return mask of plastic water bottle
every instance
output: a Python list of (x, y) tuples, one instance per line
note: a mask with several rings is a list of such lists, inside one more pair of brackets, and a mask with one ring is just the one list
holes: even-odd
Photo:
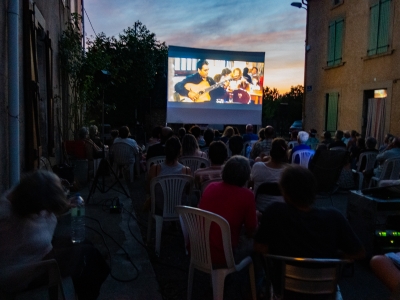
[(85, 212), (84, 201), (82, 197), (81, 197), (79, 193), (77, 193), (71, 200), (71, 239), (72, 243), (79, 243), (84, 241), (85, 239)]

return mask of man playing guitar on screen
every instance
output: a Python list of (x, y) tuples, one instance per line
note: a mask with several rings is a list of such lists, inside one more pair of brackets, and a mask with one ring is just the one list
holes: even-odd
[(228, 84), (226, 83), (217, 83), (210, 77), (208, 77), (209, 68), (207, 60), (199, 60), (197, 63), (197, 73), (188, 76), (183, 80), (175, 85), (175, 90), (180, 96), (188, 98), (194, 102), (204, 102), (212, 100), (214, 101), (218, 98), (223, 96), (225, 92), (223, 86)]

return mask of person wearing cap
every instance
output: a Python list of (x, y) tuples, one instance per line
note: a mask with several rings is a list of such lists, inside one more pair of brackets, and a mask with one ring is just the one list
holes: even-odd
[(319, 141), (316, 137), (317, 131), (316, 129), (311, 129), (309, 132), (309, 137), (306, 143), (306, 145), (310, 146), (311, 149), (315, 150), (317, 146), (319, 143)]
[[(307, 140), (309, 139), (309, 135), (307, 132), (303, 131), (299, 131), (297, 138), (298, 144), (298, 145), (294, 147), (290, 153), (289, 160), (291, 163), (293, 154), (297, 151), (302, 150), (310, 149), (310, 146), (306, 145)], [(299, 158), (297, 157), (294, 162), (295, 163), (299, 163)]]

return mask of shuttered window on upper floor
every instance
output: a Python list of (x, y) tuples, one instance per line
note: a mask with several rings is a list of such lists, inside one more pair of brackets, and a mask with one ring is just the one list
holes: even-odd
[(327, 66), (334, 66), (340, 64), (342, 61), (342, 49), (343, 39), (344, 23), (344, 19), (339, 19), (334, 21), (330, 22), (329, 26), (328, 47), (328, 53)]
[(377, 3), (370, 7), (370, 17), (369, 40), (367, 54), (369, 56), (387, 52), (389, 49), (389, 37), (390, 27), (389, 29), (390, 22), (391, 0), (378, 0)]

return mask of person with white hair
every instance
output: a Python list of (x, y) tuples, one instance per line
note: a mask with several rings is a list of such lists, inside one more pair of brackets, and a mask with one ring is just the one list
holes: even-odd
[[(306, 141), (307, 142), (309, 138), (309, 134), (305, 131), (299, 131), (297, 137), (298, 145), (294, 147), (290, 153), (289, 160), (289, 164), (292, 160), (292, 157), (295, 152), (300, 150), (311, 149), (310, 146), (306, 145)], [(294, 161), (296, 162), (294, 163), (300, 163), (298, 162)], [(298, 159), (297, 157), (296, 159)]]

